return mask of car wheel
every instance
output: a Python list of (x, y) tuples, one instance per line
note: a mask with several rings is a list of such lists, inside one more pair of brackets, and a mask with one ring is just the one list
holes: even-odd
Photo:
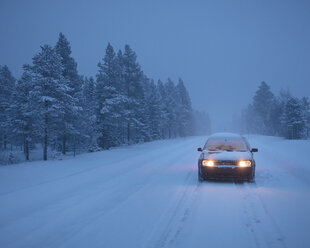
[(200, 182), (204, 181), (204, 179), (202, 175), (201, 174), (200, 170), (198, 168), (198, 181)]
[(248, 182), (253, 183), (255, 182), (255, 170), (254, 170), (252, 175), (248, 180)]
[(248, 181), (250, 183), (255, 183), (255, 178), (253, 177), (251, 178), (249, 178)]

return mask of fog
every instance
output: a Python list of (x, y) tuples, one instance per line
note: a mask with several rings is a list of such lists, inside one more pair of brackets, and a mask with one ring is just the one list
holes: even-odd
[(246, 107), (250, 102), (261, 81), (266, 81), (277, 94), (281, 88), (290, 90), (295, 96), (310, 96), (310, 1), (156, 1), (35, 1), (2, 1), (0, 3), (0, 65), (6, 64), (17, 78), (21, 75), (23, 63), (30, 63), (33, 56), (43, 44), (55, 45), (59, 32), (63, 32), (71, 43), (73, 56), (78, 63), (78, 69), (81, 74), (92, 77), (98, 72), (97, 64), (103, 56), (109, 41), (116, 49), (123, 48), (125, 44), (130, 44), (137, 54), (140, 63), (146, 75), (156, 80), (166, 81), (169, 76), (176, 83), (179, 77), (183, 79), (192, 99), (193, 107), (210, 113), (213, 131), (227, 129), (233, 115), (239, 114), (241, 109)]

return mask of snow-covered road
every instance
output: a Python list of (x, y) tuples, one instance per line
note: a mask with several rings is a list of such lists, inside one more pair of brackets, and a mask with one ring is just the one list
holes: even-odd
[(108, 151), (81, 155), (75, 158), (58, 161), (36, 162), (0, 167), (0, 247), (135, 247), (148, 247), (152, 248), (173, 247), (310, 247), (310, 164), (310, 141), (289, 141), (278, 138), (259, 136), (248, 136), (251, 147), (258, 147), (259, 151), (255, 156), (257, 165), (256, 183), (209, 182), (197, 183), (197, 159), (199, 155), (195, 149), (205, 143), (206, 137), (194, 137), (164, 141), (160, 141), (134, 146), (118, 148)]

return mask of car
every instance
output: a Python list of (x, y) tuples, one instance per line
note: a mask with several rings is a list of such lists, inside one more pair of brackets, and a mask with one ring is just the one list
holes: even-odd
[(255, 178), (255, 168), (256, 166), (253, 154), (254, 152), (258, 152), (258, 148), (251, 148), (246, 138), (238, 134), (230, 133), (215, 133), (208, 138), (203, 148), (196, 149), (201, 153), (198, 162), (198, 180), (201, 181), (211, 179), (225, 179), (229, 178), (244, 181), (254, 182)]

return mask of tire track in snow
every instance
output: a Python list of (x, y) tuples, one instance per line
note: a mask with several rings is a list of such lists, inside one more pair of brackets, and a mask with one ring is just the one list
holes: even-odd
[(263, 201), (256, 183), (251, 184), (246, 183), (241, 184), (235, 184), (235, 186), (241, 195), (243, 208), (243, 212), (245, 215), (245, 225), (249, 230), (253, 238), (254, 243), (257, 248), (266, 247), (277, 247), (286, 248), (285, 238), (281, 231), (279, 226), (267, 208)]
[[(191, 211), (191, 207), (194, 202), (196, 198), (197, 192), (200, 185), (197, 179), (197, 170), (188, 172), (183, 184), (184, 190), (181, 191), (179, 195), (175, 201), (173, 201), (173, 205), (163, 214), (157, 226), (153, 231), (153, 235), (156, 235), (155, 242), (154, 240), (148, 241), (153, 245), (147, 245), (147, 247), (162, 248), (168, 247), (172, 245), (177, 239), (182, 230), (185, 223)], [(196, 183), (194, 187), (191, 187), (191, 183), (196, 180)], [(157, 233), (160, 233), (159, 238)]]
[[(161, 182), (161, 178), (159, 178), (155, 176), (151, 177), (153, 178), (144, 178), (142, 182), (139, 183), (140, 187), (139, 187), (134, 191), (130, 194), (125, 193), (123, 192), (126, 196), (125, 198), (121, 198), (119, 199), (117, 204), (113, 206), (109, 209), (102, 211), (92, 218), (92, 220), (89, 220), (82, 225), (70, 238), (66, 238), (68, 242), (73, 236), (76, 236), (89, 226), (94, 222), (99, 220), (103, 218), (109, 213), (115, 211), (117, 211), (117, 208), (120, 208), (128, 202), (126, 201), (135, 196), (143, 191), (147, 191), (151, 190), (157, 185)], [(175, 155), (172, 157), (169, 155), (171, 151), (166, 151), (165, 154), (168, 154), (169, 160), (166, 160), (165, 163), (155, 169), (155, 171), (159, 172), (164, 171), (171, 165), (175, 166), (179, 162), (192, 155), (192, 154), (188, 153), (187, 152), (185, 156), (180, 156), (179, 146), (172, 148), (179, 151), (179, 152), (171, 153)], [(186, 141), (186, 146), (182, 145), (181, 146), (181, 147), (185, 146), (186, 150), (188, 149), (187, 143)], [(158, 159), (162, 160), (163, 156), (157, 156)], [(151, 165), (147, 164), (146, 164), (142, 167), (147, 167)], [(65, 243), (61, 246), (66, 247), (66, 243)], [(192, 141), (189, 142), (192, 143)], [(189, 172), (188, 175), (190, 174)]]

